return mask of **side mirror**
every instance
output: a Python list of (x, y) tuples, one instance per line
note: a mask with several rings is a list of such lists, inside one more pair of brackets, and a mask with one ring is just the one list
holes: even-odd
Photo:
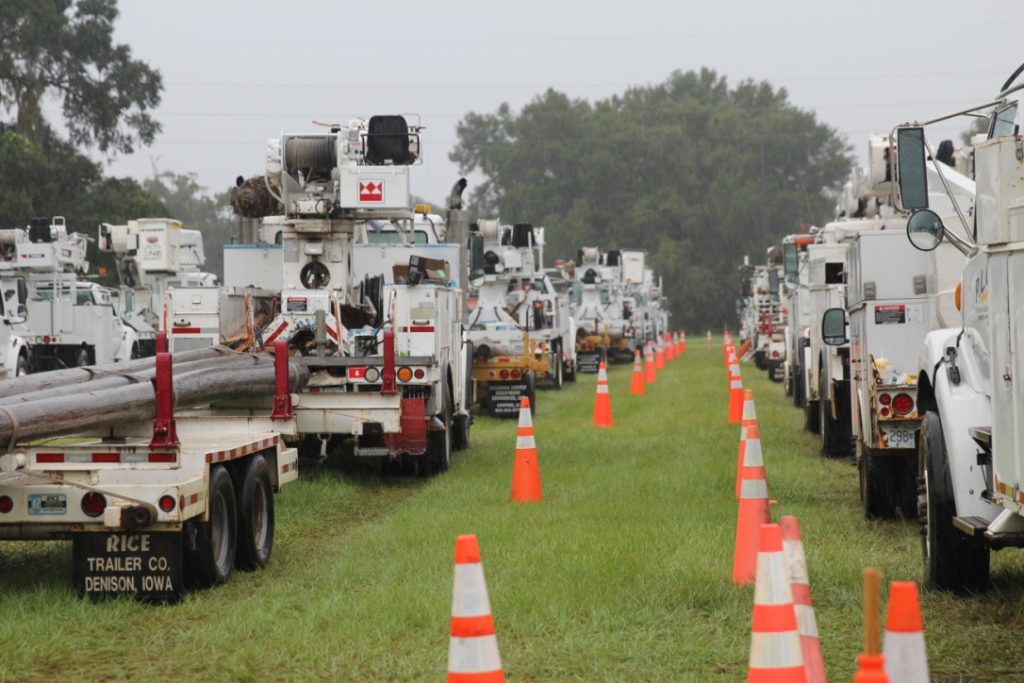
[(832, 308), (825, 311), (822, 320), (822, 336), (825, 344), (831, 346), (838, 346), (847, 343), (848, 339), (846, 333), (846, 313), (844, 309), (840, 308)]
[(903, 208), (909, 210), (924, 209), (928, 208), (928, 194), (926, 170), (926, 151), (924, 129), (920, 127), (897, 128), (897, 178), (900, 194), (900, 203)]
[(943, 239), (944, 233), (944, 226), (940, 217), (933, 211), (929, 209), (921, 209), (914, 212), (908, 220), (906, 229), (908, 240), (916, 249), (927, 252), (936, 249)]

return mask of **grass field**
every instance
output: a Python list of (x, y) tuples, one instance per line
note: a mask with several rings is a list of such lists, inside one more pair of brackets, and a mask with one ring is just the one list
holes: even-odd
[[(69, 544), (0, 544), (0, 679), (14, 681), (71, 680), (231, 680), (436, 681), (445, 679), (454, 537), (464, 532), (478, 534), (504, 667), (510, 681), (744, 681), (753, 590), (730, 585), (735, 514), (734, 482), (738, 428), (725, 424), (726, 386), (718, 344), (711, 352), (694, 343), (683, 358), (672, 363), (645, 397), (628, 396), (629, 368), (614, 368), (610, 378), (615, 427), (599, 431), (590, 426), (595, 378), (587, 375), (560, 393), (541, 392), (535, 421), (545, 500), (530, 507), (508, 503), (515, 423), (480, 417), (473, 427), (471, 450), (458, 454), (451, 472), (430, 481), (390, 478), (326, 467), (280, 495), (275, 555), (265, 572), (236, 574), (225, 587), (193, 594), (177, 607), (148, 607), (125, 601), (94, 605), (77, 599), (71, 591)], [(860, 645), (860, 570), (875, 565), (890, 579), (919, 578), (919, 533), (913, 524), (863, 521), (851, 464), (818, 457), (816, 437), (802, 431), (802, 416), (764, 375), (745, 365), (745, 384), (755, 389), (774, 517), (795, 513), (801, 520), (825, 658), (831, 681), (850, 680)], [(943, 681), (1018, 681), (1019, 631), (1024, 624), (1024, 572), (1016, 550), (994, 555), (992, 591), (969, 600), (927, 590), (922, 597), (933, 677)]]

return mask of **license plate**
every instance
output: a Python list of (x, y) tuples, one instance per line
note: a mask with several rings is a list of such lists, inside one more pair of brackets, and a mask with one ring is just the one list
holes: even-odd
[(28, 498), (28, 508), (29, 514), (36, 515), (64, 515), (67, 511), (67, 500), (65, 494), (30, 494)]
[(917, 430), (908, 428), (887, 428), (883, 427), (883, 432), (886, 437), (886, 446), (889, 448), (914, 448), (916, 445), (916, 438)]

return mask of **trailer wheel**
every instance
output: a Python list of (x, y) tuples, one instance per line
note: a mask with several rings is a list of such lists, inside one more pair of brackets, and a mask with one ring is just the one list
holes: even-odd
[(194, 547), (187, 548), (186, 564), (191, 583), (198, 587), (209, 587), (224, 583), (228, 580), (235, 562), (236, 552), (237, 509), (234, 488), (230, 476), (221, 464), (211, 468), (208, 496), (209, 521), (194, 523)]
[(985, 588), (989, 582), (990, 554), (987, 545), (965, 535), (954, 527), (955, 503), (941, 420), (935, 411), (927, 411), (922, 422), (918, 458), (921, 503), (919, 507), (923, 527), (922, 541), (925, 581), (932, 587), (959, 592), (966, 592)]
[(238, 497), (238, 536), (235, 566), (239, 569), (245, 571), (260, 569), (266, 566), (271, 554), (273, 543), (275, 524), (273, 489), (269, 465), (263, 455), (257, 454), (250, 458), (244, 469), (238, 471), (242, 476), (237, 489)]

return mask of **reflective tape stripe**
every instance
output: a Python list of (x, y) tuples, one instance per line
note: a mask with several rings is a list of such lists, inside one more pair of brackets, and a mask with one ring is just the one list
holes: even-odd
[(912, 633), (906, 633), (886, 631), (884, 640), (883, 653), (885, 660), (885, 670), (891, 682), (928, 683), (930, 679), (927, 661), (924, 636), (922, 632)]
[(498, 671), (474, 673), (463, 673), (449, 672), (447, 678), (447, 683), (505, 683), (505, 679), (503, 671), (497, 670)]
[(529, 449), (536, 449), (535, 439), (533, 435), (525, 435), (523, 436), (517, 436), (516, 443), (516, 450)]
[(810, 605), (809, 579), (806, 564), (802, 541), (794, 540), (783, 540), (783, 549), (786, 556), (791, 578), (791, 583), (794, 584), (794, 595), (796, 596), (796, 585), (799, 584), (807, 585), (807, 599), (806, 603)]
[(517, 427), (517, 436), (531, 436), (535, 434), (534, 430), (532, 426), (528, 427)]
[(464, 638), (454, 637), (450, 638), (449, 656), (448, 673), (479, 674), (501, 671), (501, 664), (495, 635), (471, 638)]
[(477, 617), (491, 614), (488, 595), (483, 572), (482, 564), (478, 563), (455, 564), (452, 610), (452, 617)]
[(533, 427), (531, 414), (529, 410), (520, 410), (519, 418), (518, 423), (518, 427)]
[(754, 603), (755, 610), (761, 606), (791, 605), (793, 600), (789, 582), (789, 577), (782, 552), (775, 552), (769, 553), (759, 552), (756, 561), (756, 579)]
[(811, 605), (811, 598), (810, 587), (805, 583), (797, 583), (792, 579), (793, 575), (791, 570), (792, 566), (790, 563), (791, 590), (793, 595), (794, 604), (799, 605)]
[(596, 393), (601, 394), (607, 394), (609, 393), (608, 386), (605, 384), (598, 384)]
[(749, 663), (750, 668), (776, 668), (803, 667), (803, 659), (799, 636), (796, 631), (781, 633), (752, 633)]
[(756, 410), (753, 401), (744, 401), (743, 411), (742, 416), (742, 420), (747, 421), (757, 420), (756, 414)]
[(768, 497), (767, 485), (764, 479), (760, 479), (752, 480), (748, 479), (741, 482), (740, 499), (759, 499)]
[(799, 635), (809, 637), (818, 638), (819, 635), (813, 606), (798, 604), (795, 607), (797, 622), (797, 628)]
[(763, 467), (764, 463), (760, 440), (758, 439), (747, 439), (744, 451), (744, 459), (743, 463), (744, 467)]

